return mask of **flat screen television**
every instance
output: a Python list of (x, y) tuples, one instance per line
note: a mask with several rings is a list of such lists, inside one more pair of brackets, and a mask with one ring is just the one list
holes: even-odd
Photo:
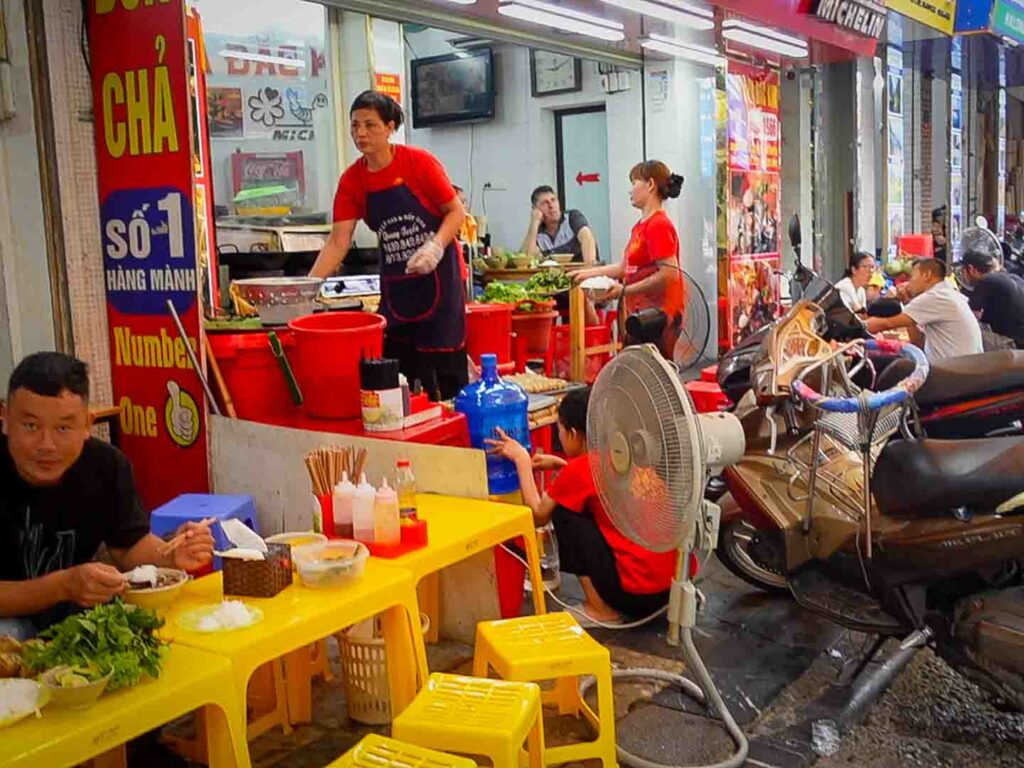
[(411, 65), (411, 96), (414, 129), (449, 123), (493, 118), (495, 113), (494, 63), (492, 48), (475, 50), (412, 60)]

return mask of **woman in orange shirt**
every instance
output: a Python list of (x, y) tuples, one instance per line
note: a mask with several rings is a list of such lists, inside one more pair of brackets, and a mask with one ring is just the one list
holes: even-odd
[(577, 283), (594, 276), (609, 276), (621, 282), (609, 290), (605, 300), (623, 299), (623, 316), (627, 321), (627, 344), (640, 342), (645, 339), (635, 338), (629, 331), (629, 318), (645, 310), (660, 310), (664, 315), (665, 325), (657, 340), (658, 348), (667, 359), (673, 360), (677, 355), (685, 309), (685, 294), (682, 270), (679, 263), (679, 238), (675, 226), (663, 208), (663, 201), (679, 197), (684, 178), (672, 173), (664, 163), (653, 159), (635, 165), (628, 175), (632, 184), (630, 194), (631, 204), (642, 211), (641, 220), (634, 226), (622, 260), (614, 264), (582, 270), (576, 274)]

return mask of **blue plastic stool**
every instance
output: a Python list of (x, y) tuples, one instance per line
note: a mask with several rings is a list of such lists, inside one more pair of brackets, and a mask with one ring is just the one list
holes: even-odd
[[(164, 537), (175, 532), (185, 522), (198, 522), (207, 518), (213, 518), (217, 520), (238, 519), (257, 533), (259, 533), (254, 500), (251, 496), (242, 495), (192, 494), (183, 494), (155, 510), (151, 514), (150, 524), (152, 533), (160, 537)], [(215, 539), (215, 549), (223, 551), (233, 546), (219, 525), (214, 525), (210, 527)], [(220, 570), (221, 566), (220, 558), (214, 558), (214, 570)]]

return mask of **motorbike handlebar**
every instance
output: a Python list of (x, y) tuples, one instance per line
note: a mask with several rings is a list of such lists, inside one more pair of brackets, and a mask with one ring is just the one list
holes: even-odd
[(907, 377), (888, 390), (859, 397), (854, 396), (840, 397), (824, 396), (817, 392), (801, 380), (794, 381), (793, 390), (796, 395), (809, 404), (821, 410), (843, 413), (858, 413), (863, 407), (870, 411), (877, 411), (884, 408), (901, 404), (914, 394), (924, 384), (929, 372), (929, 364), (923, 352), (912, 344), (896, 341), (869, 339), (864, 342), (865, 350), (898, 355), (913, 362), (915, 367)]

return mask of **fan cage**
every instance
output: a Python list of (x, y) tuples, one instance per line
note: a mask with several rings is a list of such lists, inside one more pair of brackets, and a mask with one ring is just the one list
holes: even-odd
[[(626, 349), (605, 366), (594, 385), (588, 412), (588, 445), (592, 470), (598, 494), (610, 519), (624, 536), (652, 551), (661, 552), (677, 548), (696, 521), (701, 504), (706, 477), (705, 447), (696, 411), (676, 372), (651, 345)], [(628, 459), (628, 470), (622, 473), (614, 466), (612, 453), (616, 451)]]

